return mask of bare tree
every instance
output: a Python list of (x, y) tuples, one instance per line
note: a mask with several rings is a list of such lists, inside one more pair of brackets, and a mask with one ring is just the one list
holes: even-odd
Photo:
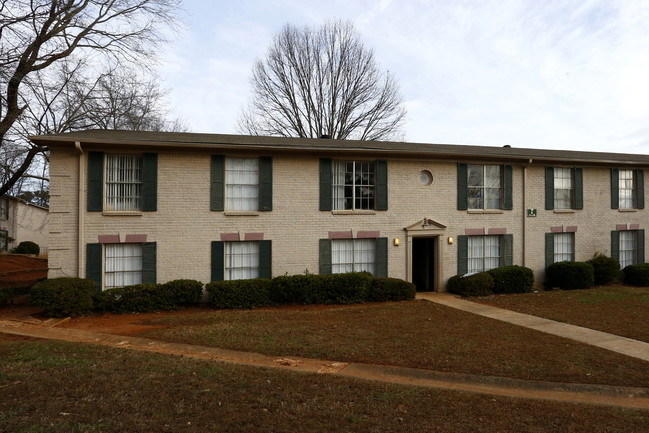
[[(152, 63), (159, 44), (165, 40), (165, 31), (173, 28), (179, 0), (0, 0), (0, 156), (2, 160), (0, 166), (0, 196), (5, 194), (23, 176), (37, 156), (45, 153), (46, 149), (24, 140), (24, 133), (29, 129), (19, 123), (29, 114), (39, 116), (48, 132), (60, 132), (61, 125), (85, 121), (81, 116), (75, 117), (73, 113), (65, 113), (65, 120), (52, 114), (53, 104), (61, 104), (63, 93), (54, 98), (38, 100), (38, 95), (51, 95), (59, 90), (52, 83), (62, 84), (51, 71), (61, 72), (63, 62), (67, 60), (68, 77), (80, 77), (82, 64), (98, 65), (123, 62), (145, 66)], [(43, 128), (28, 133), (44, 133)], [(34, 107), (39, 104), (47, 110)], [(66, 93), (64, 97), (70, 97), (73, 93)]]
[(327, 23), (319, 28), (305, 27), (300, 29), (288, 24), (274, 37), (264, 60), (257, 60), (253, 68), (251, 81), (253, 97), (250, 106), (239, 116), (239, 131), (255, 135), (270, 135), (320, 138), (323, 134), (336, 139), (376, 140), (400, 138), (405, 112), (397, 83), (389, 72), (382, 73), (374, 59), (373, 51), (364, 47), (352, 24), (338, 21)]

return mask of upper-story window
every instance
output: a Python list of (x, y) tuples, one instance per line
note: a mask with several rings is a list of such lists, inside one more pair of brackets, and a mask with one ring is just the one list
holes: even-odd
[(259, 209), (259, 158), (226, 158), (225, 171), (225, 195), (226, 201), (225, 206), (226, 210), (255, 211)]
[(113, 155), (107, 154), (105, 161), (105, 172), (106, 210), (124, 211), (135, 210), (141, 210), (142, 206), (142, 157), (139, 155)]
[(619, 208), (626, 208), (630, 209), (635, 207), (634, 193), (635, 189), (634, 184), (634, 175), (633, 170), (619, 170), (618, 189), (619, 187)]
[(332, 182), (332, 194), (333, 210), (375, 209), (375, 164), (372, 162), (350, 161), (336, 161), (333, 163)]
[(469, 209), (502, 209), (501, 166), (497, 165), (467, 165), (467, 182), (468, 204)]
[(545, 184), (545, 206), (548, 211), (554, 209), (563, 210), (583, 209), (583, 172), (582, 168), (557, 167), (546, 167)]
[(573, 181), (572, 170), (569, 168), (554, 168), (554, 209), (573, 209)]
[(621, 169), (613, 168), (611, 171), (611, 209), (644, 209), (644, 172), (640, 169)]
[(0, 197), (0, 220), (7, 220), (8, 218), (8, 207), (9, 201), (6, 197), (2, 197), (1, 199)]

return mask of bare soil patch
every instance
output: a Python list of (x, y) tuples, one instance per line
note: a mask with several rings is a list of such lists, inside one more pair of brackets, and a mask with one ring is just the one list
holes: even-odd
[(0, 291), (2, 288), (25, 287), (30, 287), (39, 280), (47, 277), (48, 263), (47, 258), (34, 257), (22, 255), (6, 254), (0, 254)]

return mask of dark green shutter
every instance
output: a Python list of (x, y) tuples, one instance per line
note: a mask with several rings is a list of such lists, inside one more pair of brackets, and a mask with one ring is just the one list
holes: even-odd
[(142, 159), (142, 197), (143, 195), (142, 208), (143, 211), (157, 211), (157, 185), (158, 163), (158, 155), (155, 153), (144, 153)]
[(636, 263), (641, 264), (641, 263), (645, 263), (645, 231), (646, 230), (642, 229), (641, 230), (637, 230), (637, 250)]
[(388, 277), (388, 237), (381, 237), (376, 239), (375, 254), (375, 277)]
[(104, 152), (88, 152), (88, 180), (87, 203), (87, 212), (101, 212), (103, 209), (103, 188), (104, 166)]
[(468, 267), (468, 236), (464, 235), (457, 236), (458, 250), (458, 261), (457, 266), (458, 274), (463, 275), (467, 273)]
[(636, 188), (636, 195), (637, 203), (636, 207), (639, 209), (644, 209), (644, 173), (642, 169), (638, 169), (636, 172), (636, 179), (637, 183)]
[(610, 176), (611, 180), (610, 179), (611, 186), (610, 184), (611, 202), (611, 209), (619, 209), (619, 170), (615, 168), (611, 168)]
[(211, 167), (210, 190), (210, 211), (224, 211), (224, 197), (225, 175), (225, 156), (221, 155), (211, 155)]
[(376, 210), (383, 211), (388, 210), (388, 165), (386, 160), (376, 160)]
[(331, 252), (331, 239), (319, 239), (319, 275), (328, 275), (332, 273)]
[(224, 280), (224, 242), (220, 241), (213, 241), (211, 244), (211, 281), (220, 281)]
[(262, 240), (259, 244), (259, 277), (268, 279), (272, 278), (272, 246), (270, 240)]
[(575, 181), (574, 190), (574, 209), (579, 209), (577, 210), (583, 209), (583, 168), (574, 168), (574, 183)]
[(272, 157), (259, 157), (259, 211), (272, 211)]
[(611, 257), (619, 261), (619, 248), (620, 242), (619, 238), (620, 236), (620, 232), (618, 231), (611, 231)]
[(467, 179), (467, 164), (463, 163), (457, 163), (457, 210), (468, 210), (468, 202)]
[(513, 206), (513, 169), (511, 165), (503, 165), (503, 183), (504, 181), (503, 190), (504, 194), (503, 207), (504, 210), (512, 210)]
[(142, 244), (142, 284), (157, 284), (156, 250), (156, 242), (148, 242)]
[(550, 265), (554, 263), (554, 233), (545, 233), (545, 268), (549, 267)]
[(553, 167), (546, 167), (545, 172), (545, 210), (554, 210), (554, 171)]
[(102, 291), (102, 244), (98, 243), (90, 243), (86, 245), (86, 278), (94, 281), (97, 285), (98, 291)]
[(503, 244), (503, 266), (511, 266), (513, 263), (513, 234), (505, 234), (503, 237), (504, 246)]
[(332, 210), (332, 160), (328, 158), (320, 158), (320, 211), (327, 211)]

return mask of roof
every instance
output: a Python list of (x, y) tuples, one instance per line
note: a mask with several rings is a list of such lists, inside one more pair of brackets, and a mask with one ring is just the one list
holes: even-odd
[(78, 141), (82, 146), (122, 148), (123, 147), (189, 149), (207, 149), (223, 151), (232, 150), (283, 153), (311, 153), (324, 154), (335, 153), (370, 154), (382, 157), (448, 159), (459, 160), (496, 160), (506, 162), (531, 163), (571, 163), (601, 165), (618, 165), (649, 166), (649, 154), (632, 154), (520, 148), (506, 146), (500, 147), (468, 145), (420, 143), (385, 141), (367, 141), (235, 135), (192, 133), (103, 130), (81, 131), (52, 135), (33, 136), (29, 137), (34, 143), (52, 148), (71, 145)]
[(4, 197), (5, 198), (16, 201), (29, 206), (33, 206), (33, 207), (42, 209), (46, 211), (50, 211), (48, 207), (36, 204), (21, 198), (20, 198), (6, 194), (0, 197), (0, 198)]

